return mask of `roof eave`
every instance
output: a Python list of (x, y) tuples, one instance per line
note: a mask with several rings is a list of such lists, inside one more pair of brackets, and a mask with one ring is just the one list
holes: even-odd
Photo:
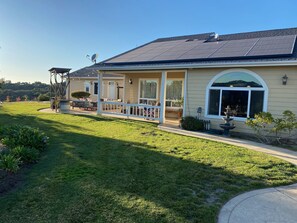
[(160, 70), (169, 69), (167, 70), (174, 69), (189, 69), (210, 68), (214, 68), (235, 67), (251, 67), (284, 66), (297, 66), (297, 60), (293, 60), (295, 61), (270, 61), (248, 62), (244, 62), (214, 63), (208, 63), (203, 64), (199, 63), (185, 64), (165, 64), (143, 65), (127, 65), (115, 66), (117, 65), (110, 66), (106, 66), (106, 64), (102, 66), (101, 66), (97, 64), (94, 68), (100, 71), (133, 71), (140, 70), (138, 71), (145, 70)]

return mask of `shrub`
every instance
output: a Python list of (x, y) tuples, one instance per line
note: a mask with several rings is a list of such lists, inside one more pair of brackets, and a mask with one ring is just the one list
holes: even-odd
[(18, 158), (14, 156), (11, 154), (5, 154), (0, 156), (0, 169), (2, 169), (11, 172), (15, 173), (18, 170), (21, 163), (20, 158)]
[(187, 117), (183, 117), (181, 121), (181, 127), (186, 130), (195, 131), (199, 131), (204, 130), (204, 126), (203, 121), (191, 116), (185, 116)]
[(269, 139), (270, 140), (268, 136), (270, 133), (273, 126), (272, 125), (273, 121), (274, 123), (274, 119), (271, 113), (267, 112), (260, 112), (259, 114), (255, 114), (254, 118), (248, 118), (246, 122), (246, 125), (250, 127), (255, 131), (256, 135), (256, 136), (260, 141), (265, 143), (269, 143)]
[(282, 117), (278, 118), (274, 118), (271, 113), (267, 112), (262, 112), (258, 114), (256, 114), (254, 119), (247, 119), (246, 124), (248, 126), (252, 128), (255, 132), (256, 137), (262, 142), (267, 143), (277, 143), (281, 144), (281, 141), (285, 139), (288, 140), (292, 137), (292, 133), (296, 130), (297, 130), (297, 120), (296, 115), (292, 112), (288, 110), (287, 110), (282, 113)]
[(50, 97), (46, 94), (40, 94), (37, 98), (38, 101), (49, 101), (50, 99)]
[(20, 162), (21, 161), (24, 163), (32, 163), (37, 161), (39, 157), (39, 151), (37, 149), (33, 148), (31, 148), (23, 146), (17, 146), (11, 150), (11, 154), (18, 158), (20, 158)]
[(77, 98), (78, 99), (82, 98), (86, 98), (90, 97), (90, 93), (82, 91), (78, 91), (76, 92), (72, 92), (71, 95), (73, 98)]
[(18, 146), (23, 146), (37, 149), (38, 150), (43, 150), (47, 144), (48, 140), (48, 137), (42, 132), (38, 129), (27, 126), (15, 125), (14, 126), (8, 127), (1, 129), (0, 134), (0, 135), (2, 139), (2, 143), (11, 149)]

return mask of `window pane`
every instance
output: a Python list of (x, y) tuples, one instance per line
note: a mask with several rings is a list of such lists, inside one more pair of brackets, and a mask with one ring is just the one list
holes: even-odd
[(220, 94), (220, 90), (210, 90), (209, 97), (209, 103), (208, 114), (211, 115), (219, 115)]
[(222, 93), (222, 100), (221, 115), (224, 116), (225, 114), (224, 115), (225, 110), (228, 105), (230, 106), (233, 112), (235, 117), (247, 117), (247, 113), (248, 97), (248, 91), (235, 91), (223, 90)]
[(212, 85), (214, 87), (262, 87), (262, 86), (259, 80), (258, 80), (250, 74), (242, 72), (230, 72), (232, 73), (228, 73), (218, 78)]
[(182, 80), (167, 80), (166, 93), (166, 99), (171, 100), (181, 100), (182, 98)]
[(157, 95), (157, 81), (155, 80), (144, 80), (140, 81), (140, 98), (149, 98), (156, 99)]
[(252, 118), (254, 118), (254, 115), (263, 111), (264, 97), (264, 91), (252, 91), (251, 93), (250, 116)]
[(94, 83), (94, 94), (98, 94), (98, 83)]

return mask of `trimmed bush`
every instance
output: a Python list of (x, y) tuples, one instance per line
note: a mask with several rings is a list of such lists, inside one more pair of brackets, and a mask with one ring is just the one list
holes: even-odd
[(11, 150), (11, 154), (18, 158), (20, 158), (20, 162), (21, 161), (24, 163), (33, 163), (37, 161), (39, 157), (40, 152), (36, 149), (34, 148), (30, 148), (22, 146), (17, 146)]
[(82, 98), (86, 98), (90, 97), (90, 93), (82, 91), (78, 91), (76, 92), (72, 92), (71, 95), (73, 98), (77, 98), (78, 99)]
[(49, 95), (45, 94), (40, 94), (37, 98), (38, 101), (50, 101), (50, 99)]
[(191, 116), (185, 116), (187, 117), (183, 117), (181, 121), (181, 127), (186, 130), (195, 131), (202, 131), (204, 130), (204, 126), (203, 121)]
[(20, 158), (18, 158), (16, 157), (11, 154), (5, 154), (0, 156), (0, 169), (1, 169), (14, 173), (18, 170), (21, 163)]
[(37, 149), (38, 150), (43, 150), (47, 144), (48, 142), (48, 137), (42, 132), (38, 129), (27, 126), (15, 125), (14, 126), (8, 127), (1, 129), (0, 134), (1, 139), (2, 137), (2, 143), (11, 149), (16, 147), (19, 146), (23, 146)]

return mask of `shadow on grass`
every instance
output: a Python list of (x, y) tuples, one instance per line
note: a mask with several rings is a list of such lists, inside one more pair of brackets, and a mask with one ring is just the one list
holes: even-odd
[[(42, 222), (46, 221), (59, 222), (205, 222), (215, 222), (219, 209), (227, 200), (241, 192), (257, 188), (267, 187), (264, 180), (245, 176), (228, 171), (223, 168), (214, 167), (210, 164), (187, 160), (188, 153), (180, 153), (174, 150), (164, 151), (157, 147), (148, 146), (145, 142), (131, 142), (127, 140), (119, 140), (69, 132), (63, 130), (67, 125), (29, 116), (14, 116), (1, 114), (0, 118), (1, 123), (20, 124), (27, 124), (45, 130), (51, 139), (50, 148), (45, 153), (40, 162), (24, 173), (27, 179), (25, 185), (12, 193), (0, 198), (0, 218), (5, 222)], [(102, 118), (98, 117), (93, 121), (102, 121)], [(287, 172), (288, 176), (292, 176), (292, 172)], [(127, 126), (132, 124), (126, 121)]]
[(120, 118), (104, 116), (96, 115), (86, 115), (76, 114), (72, 116), (81, 117), (83, 117), (90, 120), (99, 121), (106, 121), (111, 122), (115, 121), (118, 123), (125, 123), (125, 124), (129, 123), (135, 125), (139, 127), (150, 125), (153, 126), (157, 126), (158, 124), (159, 123), (149, 122), (145, 122), (145, 119), (141, 120), (137, 120), (126, 118)]
[(100, 116), (96, 115), (92, 115), (80, 114), (68, 114), (76, 117), (84, 117), (84, 118), (96, 121), (107, 121), (112, 122), (110, 121), (115, 121), (115, 119), (107, 117)]

